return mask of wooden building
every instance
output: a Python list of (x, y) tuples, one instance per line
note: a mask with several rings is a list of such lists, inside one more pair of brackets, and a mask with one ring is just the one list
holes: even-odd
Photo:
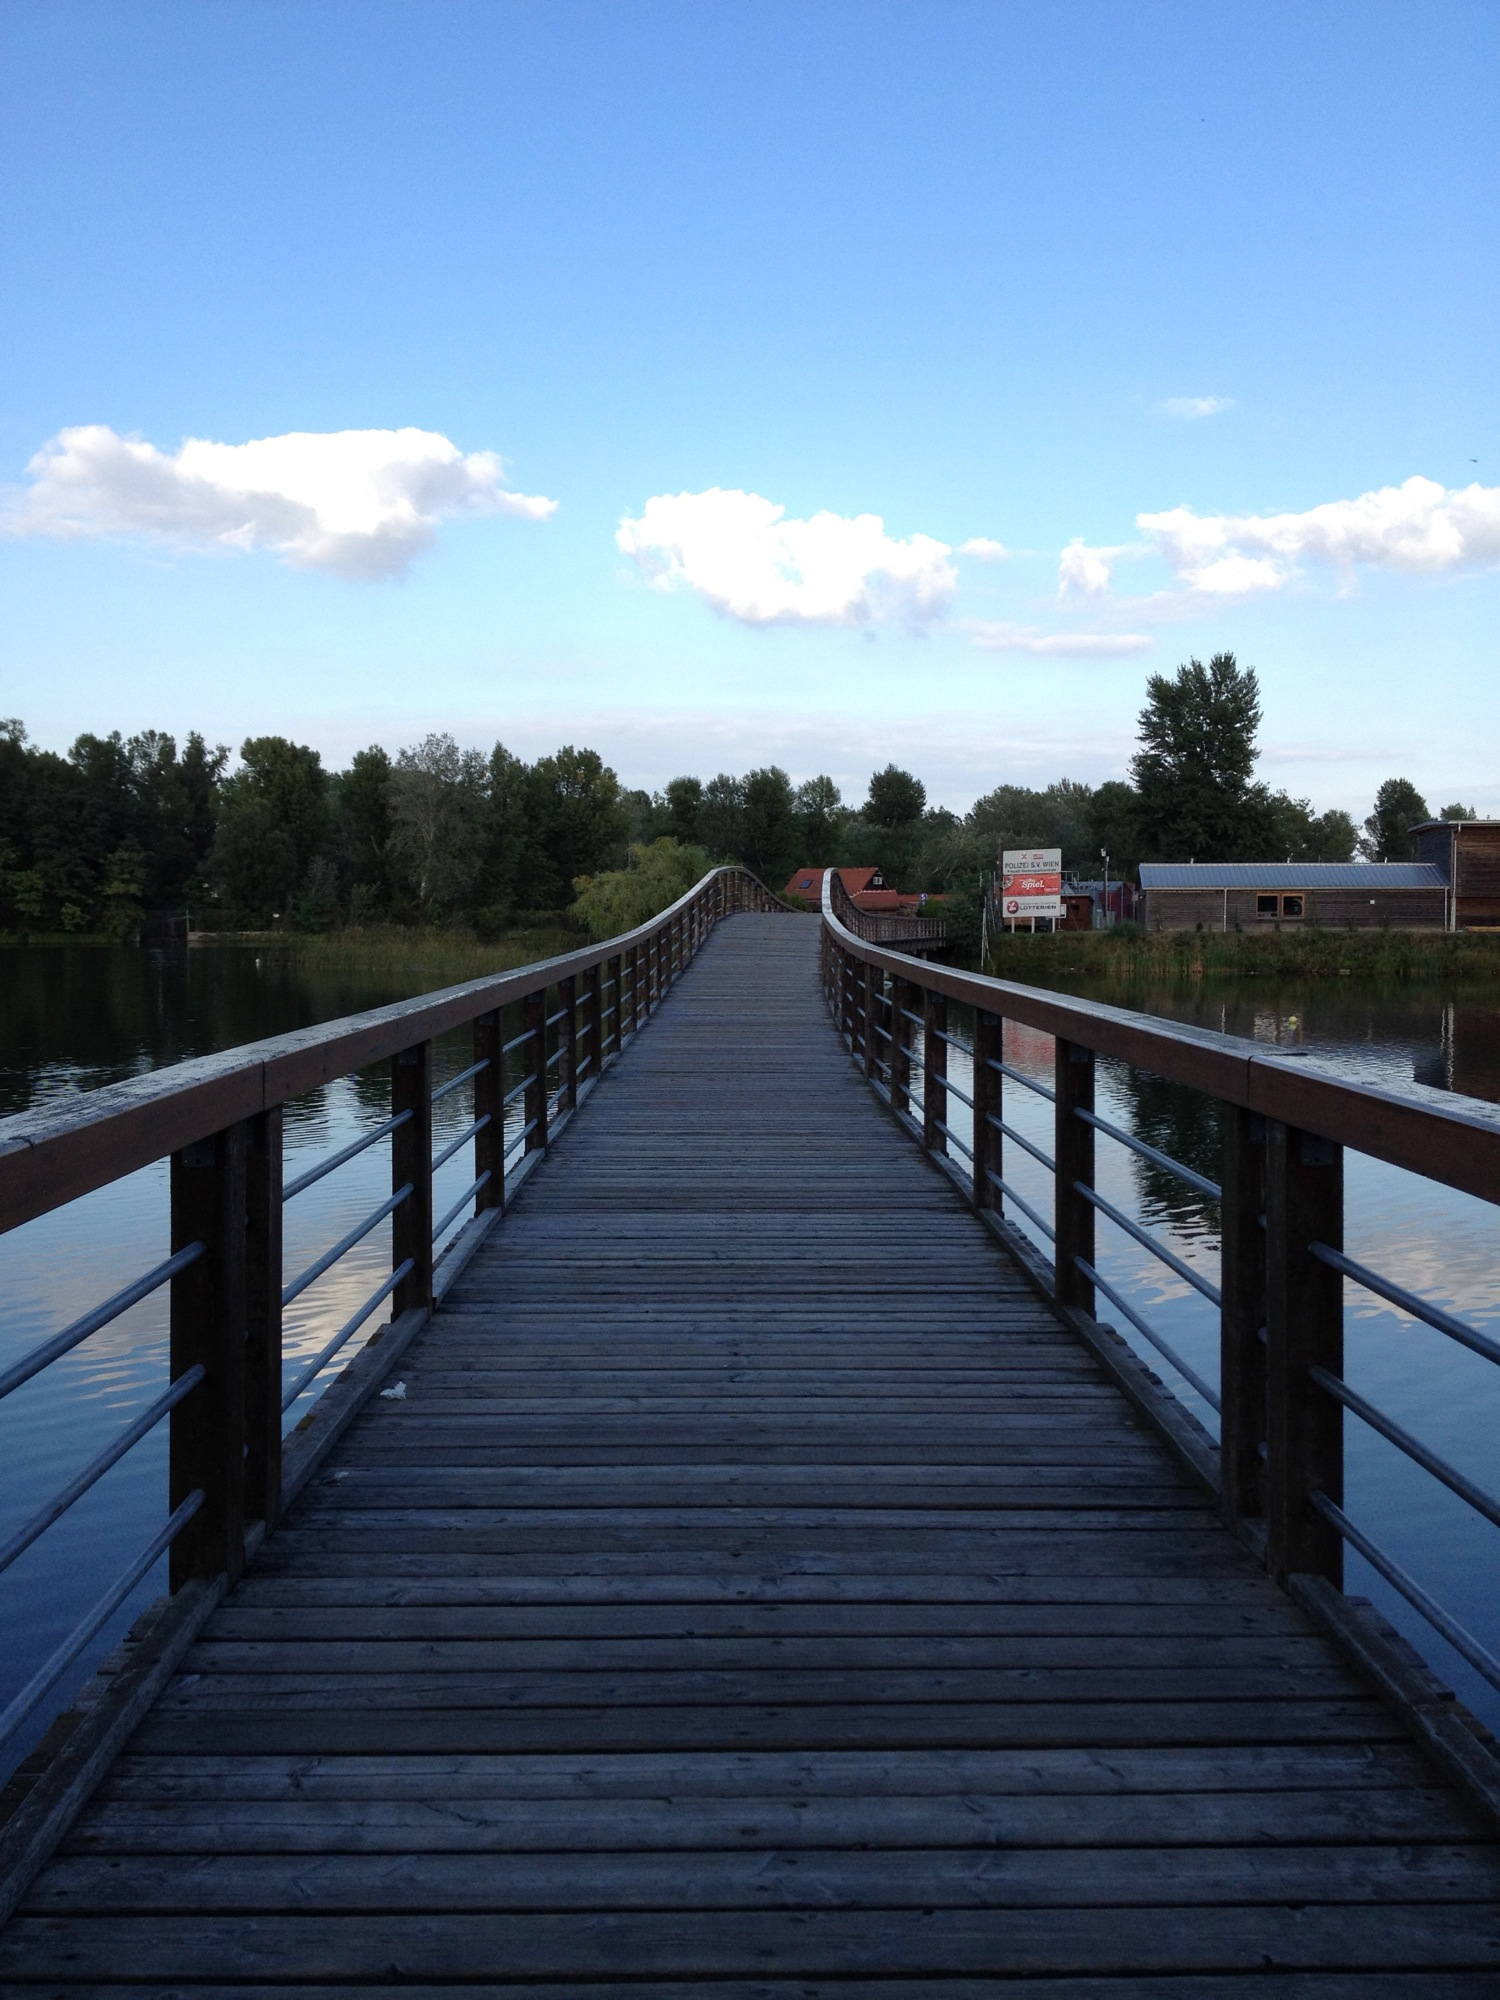
[[(1449, 887), (1446, 872), (1433, 861), (1403, 863), (1325, 863), (1275, 862), (1143, 864), (1140, 869), (1144, 921), (1149, 929), (1256, 930), (1316, 924), (1331, 928), (1441, 930), (1449, 925)], [(1496, 849), (1496, 867), (1500, 871), (1500, 848)]]
[(1438, 821), (1422, 823), (1412, 830), (1417, 858), (1439, 869), (1450, 886), (1453, 905), (1449, 921), (1453, 929), (1500, 929), (1500, 819), (1468, 821)]

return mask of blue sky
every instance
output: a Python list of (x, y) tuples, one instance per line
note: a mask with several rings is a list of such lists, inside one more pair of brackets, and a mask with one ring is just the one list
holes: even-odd
[(1496, 434), (1495, 11), (1492, 5), (909, 0), (474, 4), (161, 5), (14, 0), (0, 14), (4, 382), (0, 422), (0, 707), (59, 749), (83, 728), (292, 734), (339, 763), (365, 742), (407, 743), (434, 729), (536, 755), (568, 740), (597, 746), (632, 785), (774, 761), (861, 793), (869, 771), (894, 756), (958, 810), (998, 782), (1123, 775), (1147, 674), (1226, 648), (1262, 675), (1264, 776), (1362, 815), (1385, 775), (1500, 813), (1500, 434)]

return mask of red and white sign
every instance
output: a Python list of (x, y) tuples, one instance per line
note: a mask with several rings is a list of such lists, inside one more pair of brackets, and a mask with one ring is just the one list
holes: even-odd
[(1013, 923), (1021, 919), (1041, 917), (1057, 919), (1063, 914), (1061, 895), (1062, 881), (1060, 848), (1005, 850), (1002, 854), (1002, 913), (1006, 922)]

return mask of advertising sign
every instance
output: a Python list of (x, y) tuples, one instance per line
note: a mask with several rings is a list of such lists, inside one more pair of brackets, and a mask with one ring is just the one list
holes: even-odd
[(1007, 924), (1030, 918), (1060, 919), (1063, 913), (1061, 894), (1062, 878), (1060, 848), (1003, 850), (1001, 914)]

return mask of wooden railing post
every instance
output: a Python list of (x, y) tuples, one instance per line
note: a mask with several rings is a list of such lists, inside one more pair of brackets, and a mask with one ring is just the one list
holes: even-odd
[(923, 1020), (923, 1144), (927, 1151), (945, 1154), (945, 1140), (938, 1123), (946, 1123), (947, 1044), (943, 1037), (947, 1029), (947, 996), (924, 989)]
[(559, 1023), (561, 1048), (560, 1109), (569, 1110), (576, 1108), (578, 1047), (577, 1018), (577, 984), (573, 977), (558, 981), (558, 1009), (563, 1017)]
[(980, 1009), (975, 1013), (973, 1048), (973, 1202), (978, 1210), (1002, 1208), (1000, 1191), (989, 1176), (1003, 1176), (1002, 1135), (994, 1121), (1003, 1116), (1003, 1078), (991, 1065), (1003, 1059), (1003, 1021), (994, 1015)]
[(620, 953), (610, 959), (609, 964), (613, 998), (606, 1037), (608, 1053), (618, 1054), (623, 1044), (624, 1028), (626, 954)]
[(862, 1043), (863, 1069), (866, 1079), (874, 1079), (877, 1073), (878, 1038), (876, 1032), (876, 1019), (879, 988), (882, 976), (877, 968), (867, 962), (863, 967), (862, 996)]
[(488, 1121), (474, 1137), (475, 1178), (487, 1172), (490, 1177), (477, 1193), (478, 1210), (504, 1209), (504, 1100), (503, 1010), (496, 1009), (476, 1017), (473, 1030), (473, 1060), (487, 1064), (474, 1079), (474, 1118), (488, 1117)]
[(1343, 1412), (1308, 1376), (1315, 1364), (1343, 1379), (1343, 1278), (1309, 1253), (1311, 1242), (1342, 1249), (1342, 1147), (1276, 1120), (1266, 1121), (1267, 1470), (1267, 1564), (1279, 1581), (1297, 1572), (1321, 1577), (1342, 1588), (1343, 1538), (1310, 1505), (1309, 1495), (1318, 1490), (1342, 1505)]
[(172, 1279), (170, 1299), (170, 1376), (174, 1382), (193, 1367), (203, 1367), (204, 1377), (171, 1412), (169, 1420), (169, 1507), (174, 1510), (196, 1490), (203, 1494), (202, 1504), (173, 1541), (169, 1563), (169, 1588), (174, 1591), (193, 1579), (241, 1572), (246, 1521), (246, 1206), (249, 1121), (243, 1121), (172, 1154), (170, 1169), (171, 1246), (174, 1253), (200, 1241), (205, 1253)]
[(1221, 1194), (1220, 1505), (1225, 1522), (1231, 1527), (1264, 1514), (1264, 1470), (1260, 1451), (1267, 1438), (1266, 1329), (1266, 1231), (1262, 1224), (1266, 1203), (1266, 1123), (1262, 1117), (1243, 1108), (1225, 1104)]
[(393, 1291), (393, 1315), (415, 1309), (431, 1312), (433, 1269), (431, 1043), (423, 1041), (399, 1052), (392, 1060), (392, 1115), (411, 1114), (392, 1134), (391, 1165), (393, 1195), (409, 1182), (412, 1191), (393, 1212), (392, 1257), (394, 1267), (410, 1259), (413, 1266)]
[(906, 1016), (915, 995), (909, 981), (896, 976), (892, 981), (891, 1000), (891, 1066), (891, 1092), (893, 1108), (910, 1117), (911, 1043), (912, 1025)]
[(523, 1004), (523, 1027), (529, 1031), (529, 1040), (523, 1045), (529, 1081), (522, 1100), (525, 1115), (523, 1123), (530, 1127), (525, 1142), (525, 1152), (545, 1151), (548, 1143), (548, 1078), (546, 1036), (546, 992), (542, 990), (527, 995)]
[(246, 1523), (260, 1520), (271, 1528), (280, 1514), (281, 1495), (283, 1351), (281, 1293), (283, 1282), (283, 1188), (282, 1109), (279, 1104), (247, 1121), (246, 1182)]
[(1055, 1281), (1058, 1304), (1094, 1316), (1094, 1284), (1077, 1265), (1080, 1258), (1092, 1265), (1095, 1260), (1095, 1211), (1077, 1189), (1077, 1185), (1094, 1186), (1094, 1131), (1077, 1113), (1094, 1109), (1094, 1057), (1091, 1049), (1058, 1036), (1055, 1051)]
[(603, 1001), (602, 997), (603, 969), (597, 964), (583, 974), (583, 1022), (590, 1076), (596, 1082), (602, 1071), (604, 1058), (603, 1027)]

